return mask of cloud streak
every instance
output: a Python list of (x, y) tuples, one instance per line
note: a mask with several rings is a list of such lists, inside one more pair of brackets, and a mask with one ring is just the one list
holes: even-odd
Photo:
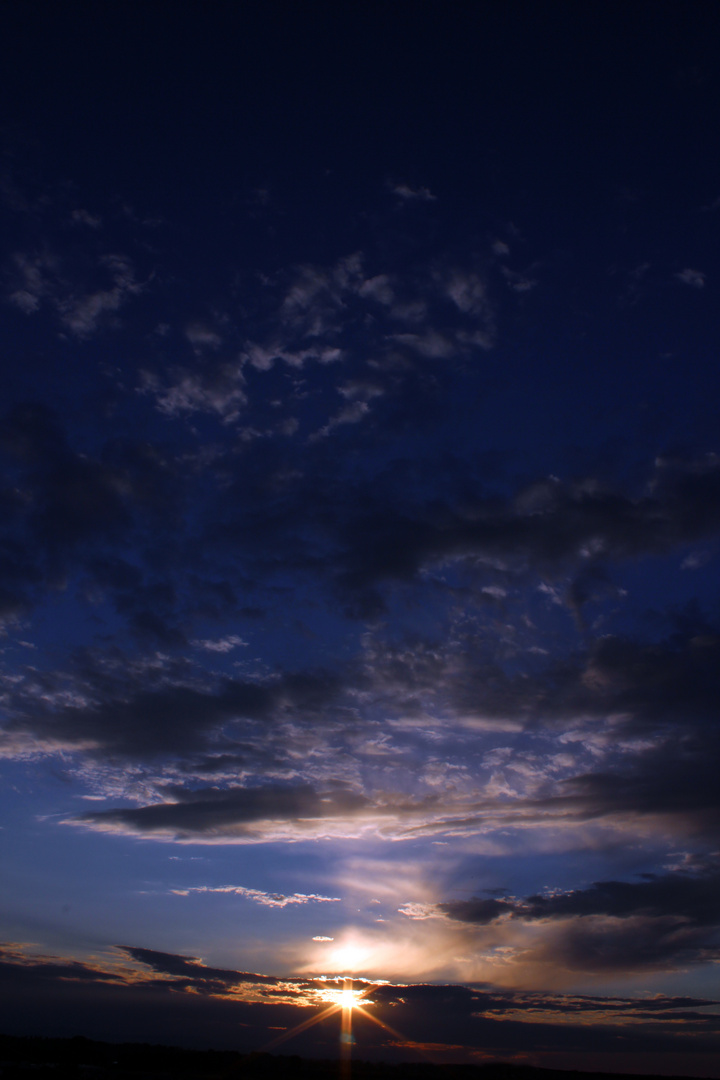
[(177, 895), (187, 896), (194, 893), (236, 895), (250, 900), (262, 906), (274, 908), (283, 908), (296, 905), (304, 905), (310, 903), (333, 903), (340, 902), (341, 898), (324, 896), (319, 894), (292, 893), (288, 895), (281, 893), (270, 893), (260, 890), (238, 886), (197, 886), (184, 889), (170, 890)]

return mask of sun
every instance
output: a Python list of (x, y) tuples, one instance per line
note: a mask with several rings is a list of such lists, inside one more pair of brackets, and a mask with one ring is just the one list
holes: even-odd
[(347, 986), (340, 990), (328, 990), (324, 991), (323, 996), (325, 1000), (336, 1008), (348, 1012), (360, 1007), (361, 1002), (364, 1004), (369, 1004), (366, 999), (367, 990), (361, 991), (357, 991)]
[[(353, 1026), (353, 1014), (359, 1014), (383, 1029), (395, 1038), (402, 1041), (405, 1037), (378, 1017), (367, 1011), (366, 1007), (376, 1004), (367, 997), (377, 985), (367, 984), (364, 989), (355, 991), (352, 987), (352, 980), (346, 977), (343, 981), (342, 989), (324, 988), (321, 992), (321, 999), (328, 1006), (267, 1044), (266, 1049), (270, 1049), (334, 1015), (339, 1014), (341, 1019), (340, 1042), (342, 1060), (349, 1070), (351, 1049), (355, 1041), (352, 1030)], [(340, 1071), (342, 1080), (350, 1080), (350, 1072), (344, 1069)]]
[(351, 989), (343, 989), (338, 996), (338, 1003), (342, 1009), (351, 1011), (358, 1003), (361, 994)]

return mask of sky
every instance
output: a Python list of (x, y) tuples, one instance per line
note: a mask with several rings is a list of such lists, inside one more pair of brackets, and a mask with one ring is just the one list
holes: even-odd
[[(1, 410), (0, 567), (2, 1026), (7, 1034), (69, 1035), (334, 1057), (344, 1018), (353, 1053), (369, 1059), (480, 1062), (497, 1059), (556, 1067), (720, 1077), (720, 725), (720, 555), (718, 5), (681, 2), (412, 3), (44, 2), (23, 0), (0, 11)], [(338, 1010), (347, 978), (364, 1003)]]

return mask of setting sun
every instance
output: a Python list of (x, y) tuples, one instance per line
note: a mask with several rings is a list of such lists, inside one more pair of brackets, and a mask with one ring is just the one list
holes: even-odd
[(345, 1010), (351, 1010), (356, 1006), (361, 995), (357, 992), (351, 989), (344, 989), (339, 995), (338, 1004)]
[(366, 999), (367, 989), (359, 991), (354, 990), (348, 986), (344, 986), (341, 990), (326, 990), (323, 995), (324, 999), (330, 1004), (336, 1008), (348, 1012), (360, 1007), (361, 1004), (372, 1004)]

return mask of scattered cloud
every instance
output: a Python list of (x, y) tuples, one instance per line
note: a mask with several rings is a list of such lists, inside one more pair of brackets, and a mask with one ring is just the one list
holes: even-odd
[(83, 225), (93, 229), (98, 229), (102, 224), (102, 217), (98, 214), (94, 214), (87, 210), (83, 209), (76, 209), (71, 212), (71, 219), (74, 225)]
[(191, 644), (206, 651), (224, 654), (229, 652), (238, 647), (246, 647), (248, 643), (238, 636), (233, 634), (217, 639), (212, 639), (194, 640)]
[(158, 376), (150, 372), (143, 372), (141, 378), (141, 391), (155, 397), (158, 410), (170, 417), (201, 412), (216, 414), (226, 423), (236, 421), (247, 402), (241, 365), (234, 363), (227, 363), (202, 373), (196, 373), (181, 369), (168, 373), (170, 377), (163, 383)]
[(193, 347), (198, 354), (200, 354), (207, 349), (215, 350), (223, 344), (223, 339), (220, 333), (215, 328), (199, 322), (194, 322), (187, 325), (184, 332), (188, 341)]
[(57, 298), (56, 303), (62, 321), (74, 335), (80, 338), (87, 338), (96, 332), (108, 314), (118, 311), (132, 297), (143, 291), (144, 286), (136, 281), (131, 263), (124, 255), (108, 255), (101, 258), (101, 265), (112, 279), (112, 287), (82, 294), (75, 292)]
[(678, 280), (687, 285), (697, 289), (701, 289), (705, 286), (706, 276), (702, 271), (690, 268), (686, 268), (675, 275)]
[(147, 285), (137, 281), (132, 261), (124, 254), (99, 254), (92, 276), (97, 280), (104, 279), (106, 285), (88, 287), (73, 281), (71, 271), (58, 256), (46, 251), (40, 254), (20, 253), (15, 256), (16, 269), (22, 284), (10, 294), (9, 300), (28, 315), (37, 312), (45, 303), (54, 309), (64, 327), (80, 340), (89, 338), (104, 326), (111, 325), (115, 314), (133, 298), (145, 292)]
[(427, 187), (421, 186), (415, 189), (404, 183), (392, 185), (391, 190), (403, 200), (408, 201), (423, 201), (421, 202), (435, 201), (436, 197), (430, 191)]

